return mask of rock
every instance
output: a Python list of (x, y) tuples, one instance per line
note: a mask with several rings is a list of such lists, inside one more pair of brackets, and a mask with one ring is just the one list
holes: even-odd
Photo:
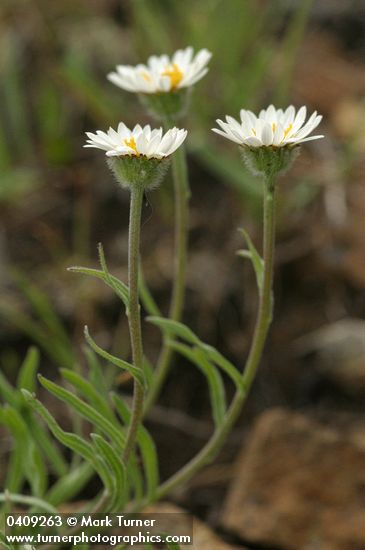
[[(218, 537), (206, 524), (194, 517), (193, 520), (193, 545), (181, 545), (182, 550), (184, 547), (188, 550), (248, 550), (242, 546), (239, 547), (228, 544)], [(184, 513), (186, 511), (172, 504), (163, 502), (154, 505), (143, 511), (145, 512), (156, 513), (172, 514)], [(166, 531), (176, 532), (176, 516), (174, 516), (174, 524), (169, 526), (169, 524), (166, 525)], [(184, 516), (181, 514), (181, 521), (184, 522)]]
[(316, 362), (317, 369), (323, 374), (349, 393), (356, 395), (356, 394), (365, 393), (365, 321), (361, 319), (350, 318), (346, 318), (330, 324), (310, 334), (306, 335), (298, 340), (295, 346), (296, 351), (302, 355), (310, 353), (315, 353), (317, 357)]
[(223, 513), (223, 525), (248, 542), (288, 550), (365, 550), (365, 446), (364, 437), (356, 437), (349, 432), (342, 433), (338, 430), (326, 427), (305, 416), (275, 408), (263, 414), (258, 420), (248, 444), (237, 461), (236, 474), (229, 490)]

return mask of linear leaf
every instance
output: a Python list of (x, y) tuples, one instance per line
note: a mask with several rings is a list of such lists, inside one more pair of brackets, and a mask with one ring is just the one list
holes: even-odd
[(148, 314), (154, 316), (160, 317), (162, 315), (160, 310), (151, 293), (146, 283), (143, 272), (142, 265), (140, 265), (139, 270), (139, 294), (143, 305)]
[(8, 403), (14, 407), (18, 408), (21, 402), (21, 397), (8, 381), (2, 372), (0, 370), (0, 395), (6, 403)]
[(28, 402), (47, 424), (54, 436), (65, 446), (70, 449), (75, 453), (81, 456), (91, 464), (102, 480), (109, 493), (112, 489), (112, 484), (107, 466), (96, 456), (92, 445), (76, 434), (65, 432), (59, 425), (50, 412), (46, 409), (42, 403), (26, 390), (21, 391)]
[(111, 510), (115, 510), (117, 511), (125, 504), (126, 496), (126, 478), (125, 467), (113, 447), (101, 436), (97, 434), (90, 434), (96, 449), (105, 460), (109, 467), (114, 480), (113, 488), (113, 492), (110, 497), (110, 504)]
[(20, 415), (17, 410), (9, 406), (5, 406), (1, 411), (0, 420), (11, 432), (16, 442), (16, 448), (20, 455), (21, 459), (23, 474), (32, 487), (32, 491), (35, 496), (42, 496), (45, 490), (47, 481), (47, 477), (45, 465), (39, 452), (29, 435), (26, 423)]
[(129, 298), (126, 294), (124, 286), (126, 286), (120, 280), (113, 276), (109, 274), (109, 280), (105, 273), (101, 270), (93, 268), (88, 268), (80, 266), (71, 266), (67, 270), (74, 273), (79, 273), (94, 277), (104, 281), (107, 285), (113, 289), (118, 296), (123, 302), (126, 307), (128, 307)]
[(42, 417), (55, 437), (57, 439), (65, 446), (81, 456), (93, 464), (94, 464), (94, 452), (91, 445), (84, 440), (79, 436), (69, 432), (65, 432), (59, 425), (51, 414), (42, 403), (26, 390), (22, 390), (23, 395), (32, 408)]
[(155, 373), (151, 363), (148, 358), (144, 355), (144, 372), (146, 387), (149, 388), (151, 387), (154, 377)]
[(6, 550), (15, 550), (13, 545), (7, 543), (5, 534), (1, 532), (0, 533), (0, 541), (3, 549)]
[(36, 388), (36, 374), (39, 367), (39, 361), (40, 357), (38, 348), (33, 346), (29, 348), (23, 363), (20, 368), (19, 374), (17, 380), (17, 388), (19, 389), (24, 388), (31, 392), (34, 392)]
[(69, 346), (70, 342), (69, 337), (59, 317), (55, 311), (47, 295), (25, 277), (24, 274), (13, 270), (13, 276), (16, 283), (26, 298), (27, 298), (33, 309), (45, 325), (55, 337), (58, 341), (62, 341), (65, 346)]
[(202, 349), (207, 355), (208, 359), (212, 361), (220, 368), (226, 372), (240, 391), (244, 391), (244, 386), (241, 374), (233, 364), (229, 361), (217, 350), (214, 347), (204, 343), (187, 327), (181, 323), (168, 319), (156, 317), (147, 317), (147, 320), (159, 327), (166, 334), (173, 340), (174, 338), (179, 337), (189, 343)]
[(100, 393), (106, 402), (109, 398), (108, 392), (109, 386), (109, 381), (106, 380), (105, 369), (102, 369), (99, 359), (98, 355), (93, 351), (89, 345), (85, 344), (83, 347), (83, 350), (86, 356), (89, 374), (89, 379), (91, 383), (94, 387), (98, 388), (99, 393)]
[(144, 494), (143, 480), (140, 466), (136, 458), (135, 453), (132, 453), (129, 459), (127, 467), (127, 481), (130, 501), (135, 501), (137, 505), (142, 501)]
[(220, 368), (227, 373), (227, 374), (232, 380), (240, 391), (244, 391), (245, 387), (241, 374), (233, 364), (229, 361), (215, 348), (207, 344), (201, 343), (200, 347), (203, 351), (207, 353), (208, 358), (214, 362)]
[(102, 269), (105, 275), (107, 284), (119, 295), (125, 304), (127, 310), (129, 306), (129, 290), (127, 286), (123, 282), (116, 278), (111, 275), (107, 266), (103, 247), (100, 242), (98, 245), (98, 251), (99, 261)]
[(27, 495), (19, 494), (12, 493), (8, 491), (3, 492), (5, 493), (0, 493), (0, 503), (9, 502), (24, 504), (28, 506), (36, 507), (41, 509), (51, 514), (57, 514), (59, 511), (43, 499)]
[(57, 506), (65, 502), (71, 501), (86, 485), (94, 474), (94, 469), (88, 462), (84, 462), (62, 477), (53, 485), (47, 494), (46, 498), (52, 505)]
[(60, 370), (62, 377), (66, 380), (85, 397), (96, 410), (107, 418), (111, 422), (118, 426), (118, 422), (112, 411), (112, 410), (109, 404), (88, 380), (86, 380), (80, 375), (68, 369), (61, 369)]
[(175, 342), (171, 342), (171, 347), (185, 357), (199, 368), (203, 373), (207, 379), (208, 383), (214, 421), (216, 426), (220, 425), (224, 419), (226, 411), (226, 403), (225, 392), (221, 376), (217, 369), (207, 358), (205, 353), (200, 348), (191, 348), (187, 345)]
[(104, 281), (116, 294), (122, 301), (128, 310), (129, 304), (129, 290), (127, 286), (121, 281), (116, 277), (110, 274), (109, 270), (108, 270), (102, 245), (100, 243), (98, 247), (99, 258), (101, 266), (101, 270), (79, 266), (73, 266), (67, 269), (71, 272), (79, 273), (98, 278)]
[(28, 403), (28, 410), (23, 412), (23, 416), (26, 422), (32, 438), (47, 459), (53, 472), (58, 476), (62, 476), (66, 474), (68, 470), (68, 466), (59, 448), (56, 446), (43, 425), (42, 425), (33, 417), (33, 412), (30, 408)]
[(140, 384), (144, 385), (144, 375), (142, 371), (138, 368), (131, 364), (123, 360), (112, 355), (101, 348), (97, 345), (90, 335), (86, 325), (84, 331), (86, 340), (92, 349), (99, 355), (116, 366), (124, 370), (127, 370), (132, 376), (138, 380)]
[(199, 338), (187, 327), (183, 324), (173, 320), (161, 317), (149, 316), (147, 320), (160, 328), (165, 332), (181, 338), (192, 344), (199, 344), (200, 342)]
[(82, 416), (89, 421), (104, 433), (108, 435), (120, 451), (122, 451), (125, 438), (123, 432), (119, 429), (106, 418), (92, 407), (83, 401), (73, 393), (43, 377), (44, 376), (39, 375), (39, 380), (43, 387), (44, 387), (62, 401), (69, 405)]
[[(148, 431), (142, 426), (140, 426), (137, 435), (137, 442), (141, 452), (146, 479), (147, 489), (147, 496), (149, 500), (153, 500), (159, 483), (159, 474), (158, 457), (155, 444)], [(128, 425), (131, 417), (130, 412), (120, 397), (115, 392), (112, 396), (113, 401), (118, 412), (125, 424)]]
[(238, 255), (245, 256), (243, 257), (248, 257), (251, 261), (254, 268), (258, 288), (260, 293), (262, 292), (263, 280), (264, 262), (253, 243), (248, 233), (245, 229), (241, 228), (239, 230), (244, 237), (246, 241), (247, 245), (249, 249), (248, 251), (242, 250), (244, 251), (238, 251)]

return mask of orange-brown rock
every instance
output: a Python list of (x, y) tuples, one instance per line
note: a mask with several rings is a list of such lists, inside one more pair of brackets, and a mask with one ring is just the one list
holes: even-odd
[(354, 434), (327, 427), (300, 414), (275, 409), (264, 413), (257, 423), (248, 444), (237, 461), (236, 472), (229, 491), (223, 514), (223, 525), (249, 542), (291, 550), (365, 550), (365, 449), (364, 438)]

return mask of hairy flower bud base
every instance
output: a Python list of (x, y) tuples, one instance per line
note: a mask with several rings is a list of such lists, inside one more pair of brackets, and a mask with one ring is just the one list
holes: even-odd
[(135, 156), (131, 155), (129, 156), (111, 157), (107, 160), (109, 168), (111, 169), (120, 185), (129, 188), (135, 186), (139, 186), (146, 190), (156, 188), (161, 182), (169, 166), (170, 159), (167, 157), (161, 159), (149, 158), (142, 156)]
[(271, 146), (267, 147), (254, 147), (242, 146), (241, 149), (242, 157), (249, 170), (255, 175), (260, 175), (271, 179), (284, 171), (288, 170), (299, 153), (301, 147), (295, 146), (275, 147)]
[(190, 94), (190, 89), (186, 88), (169, 92), (152, 94), (139, 94), (140, 101), (148, 111), (155, 119), (164, 121), (167, 119), (172, 118), (176, 120), (184, 116), (188, 109)]

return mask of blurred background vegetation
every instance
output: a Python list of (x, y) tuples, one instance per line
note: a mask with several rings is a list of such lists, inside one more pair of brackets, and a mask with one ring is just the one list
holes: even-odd
[[(236, 228), (244, 225), (258, 242), (260, 235), (260, 186), (243, 168), (236, 147), (209, 132), (216, 119), (228, 114), (237, 116), (240, 108), (259, 109), (272, 102), (278, 107), (303, 104), (325, 115), (321, 128), (327, 139), (306, 145), (294, 169), (283, 180), (280, 201), (278, 238), (276, 319), (261, 374), (248, 407), (249, 419), (272, 404), (363, 412), (359, 378), (365, 387), (365, 374), (361, 371), (349, 382), (321, 365), (315, 354), (323, 343), (310, 338), (305, 345), (300, 338), (345, 318), (362, 318), (365, 310), (365, 287), (364, 96), (365, 11), (363, 1), (265, 0), (77, 0), (2, 0), (0, 8), (0, 197), (1, 371), (13, 384), (29, 344), (37, 344), (41, 351), (41, 371), (56, 374), (56, 369), (81, 362), (82, 327), (87, 321), (101, 342), (126, 356), (128, 352), (128, 331), (118, 303), (100, 284), (65, 272), (69, 264), (96, 264), (96, 242), (103, 241), (112, 271), (125, 278), (127, 239), (128, 196), (116, 188), (100, 154), (83, 147), (85, 130), (104, 129), (122, 120), (129, 125), (150, 121), (134, 96), (111, 85), (104, 76), (117, 64), (136, 64), (154, 53), (169, 53), (188, 45), (213, 51), (209, 74), (195, 86), (190, 114), (181, 124), (189, 130), (188, 148), (192, 194), (189, 277), (185, 322), (241, 365), (250, 337), (256, 300), (252, 272), (234, 253), (242, 244)], [(160, 190), (148, 196), (144, 208), (143, 250), (146, 278), (164, 312), (167, 308), (171, 276), (173, 207), (170, 181), (166, 181)], [(162, 406), (180, 408), (204, 422), (209, 408), (203, 380), (186, 364), (181, 372), (176, 366), (162, 398)], [(159, 432), (159, 446), (167, 452), (163, 469), (168, 474), (202, 443), (199, 435), (192, 439), (189, 418), (181, 417), (181, 443), (167, 453), (170, 431)], [(145, 336), (152, 349), (158, 349), (154, 330)], [(237, 439), (232, 439), (228, 457), (237, 449)], [(155, 410), (155, 423), (164, 421), (159, 408)], [(204, 438), (210, 426), (200, 426)], [(4, 462), (7, 455), (6, 444), (0, 458)]]

